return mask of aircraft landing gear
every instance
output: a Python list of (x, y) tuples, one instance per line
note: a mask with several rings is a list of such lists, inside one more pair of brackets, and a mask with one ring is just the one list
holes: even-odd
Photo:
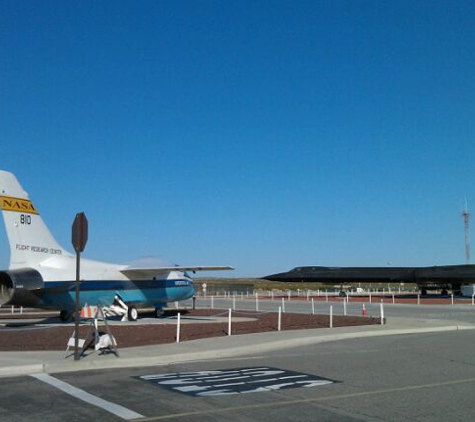
[(127, 316), (129, 321), (137, 321), (138, 317), (138, 312), (136, 307), (134, 306), (129, 306), (127, 312)]
[(123, 321), (136, 321), (138, 318), (138, 312), (136, 307), (132, 305), (128, 306), (122, 299), (119, 295), (116, 295), (111, 305), (107, 307), (103, 307), (103, 311), (106, 316), (121, 316)]
[(164, 311), (163, 308), (155, 308), (154, 314), (156, 318), (160, 318), (164, 315)]
[(61, 322), (68, 323), (66, 322), (71, 322), (73, 318), (73, 312), (66, 310), (61, 310), (60, 313), (59, 317), (61, 321)]

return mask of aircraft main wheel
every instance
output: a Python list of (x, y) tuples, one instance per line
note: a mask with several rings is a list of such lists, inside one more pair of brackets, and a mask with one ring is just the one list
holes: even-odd
[(73, 312), (72, 312), (65, 310), (61, 310), (60, 313), (60, 318), (61, 322), (69, 322), (71, 321), (73, 316)]
[(164, 315), (164, 311), (163, 308), (155, 308), (155, 316), (156, 318), (160, 318)]
[(138, 318), (138, 312), (136, 307), (134, 306), (130, 306), (128, 309), (127, 316), (128, 314), (128, 320), (131, 321), (136, 321)]

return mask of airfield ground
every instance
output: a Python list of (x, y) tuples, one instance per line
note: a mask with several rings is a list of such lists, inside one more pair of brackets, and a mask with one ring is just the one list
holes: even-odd
[[(74, 329), (73, 324), (60, 324), (57, 312), (40, 312), (31, 309), (21, 314), (17, 309), (13, 315), (9, 308), (2, 308), (0, 312), (0, 351), (49, 350), (63, 350)], [(111, 330), (121, 348), (170, 343), (176, 342), (176, 324), (177, 310), (169, 309), (161, 320), (156, 320), (153, 316), (153, 309), (141, 311), (140, 319), (135, 322), (120, 323), (116, 320), (111, 322)], [(185, 341), (224, 336), (228, 335), (228, 315), (226, 310), (203, 308), (192, 309), (188, 307), (181, 310), (182, 324), (179, 341)], [(471, 298), (434, 295), (420, 297), (414, 294), (396, 295), (386, 294), (384, 295), (353, 295), (348, 298), (350, 303), (385, 303), (435, 305), (472, 304)], [(278, 317), (276, 312), (233, 311), (232, 335), (278, 331)], [(281, 330), (300, 330), (329, 327), (329, 316), (324, 314), (298, 313), (282, 313)], [(380, 319), (369, 317), (333, 315), (333, 327), (380, 324)], [(312, 299), (318, 302), (342, 303), (345, 298), (321, 295)], [(83, 321), (80, 330), (80, 337), (92, 340), (91, 324)], [(290, 300), (298, 302), (311, 300), (303, 292), (301, 296), (294, 295)], [(275, 297), (276, 301), (289, 299), (285, 294), (280, 297)], [(268, 299), (264, 294), (261, 299)], [(253, 302), (252, 295), (248, 302)]]
[[(176, 309), (164, 319), (155, 319), (152, 312), (143, 312), (138, 322), (110, 321), (111, 332), (118, 338), (119, 353), (100, 353), (89, 349), (79, 361), (65, 351), (65, 341), (73, 332), (73, 324), (59, 324), (57, 314), (32, 313), (0, 308), (0, 330), (22, 336), (17, 350), (0, 352), (0, 375), (3, 379), (3, 412), (9, 420), (118, 420), (109, 405), (137, 415), (144, 420), (268, 420), (269, 416), (276, 420), (410, 420), (429, 421), (464, 420), (472, 420), (474, 373), (473, 352), (474, 307), (470, 299), (443, 297), (395, 296), (396, 305), (389, 304), (393, 297), (371, 296), (350, 297), (349, 304), (337, 296), (314, 298), (314, 303), (301, 296), (272, 300), (262, 297), (259, 302), (253, 297), (235, 300), (229, 296), (199, 298), (195, 301), (199, 312), (182, 313), (181, 343), (158, 344), (158, 338), (166, 338), (159, 326), (168, 326), (172, 343), (176, 334)], [(258, 394), (237, 394), (233, 396), (201, 397), (178, 393), (141, 381), (141, 377), (196, 372), (249, 370), (263, 367), (292, 371), (337, 382), (313, 388), (295, 388), (283, 392), (269, 388)], [(328, 327), (329, 310), (333, 308), (334, 324), (345, 308), (349, 315), (360, 316), (363, 303), (369, 315), (378, 316), (383, 308), (387, 324), (379, 325), (350, 326), (307, 330), (303, 322), (317, 323), (319, 318)], [(265, 321), (259, 315), (267, 315), (270, 331), (251, 335), (238, 335), (238, 323), (255, 321), (245, 327), (265, 328)], [(38, 347), (40, 343), (33, 332), (42, 332), (42, 341), (60, 343), (56, 349), (29, 351), (25, 346), (26, 339)], [(238, 311), (233, 312), (233, 336), (227, 336), (227, 310), (235, 301)], [(287, 313), (283, 315), (282, 332), (276, 332), (276, 310), (285, 303)], [(90, 403), (65, 396), (65, 391), (77, 391), (90, 397)], [(127, 341), (135, 340), (134, 346), (138, 346), (142, 334), (152, 339), (154, 344), (128, 348)], [(188, 335), (202, 334), (214, 325), (209, 338), (186, 341)], [(310, 320), (313, 306), (321, 314)], [(57, 335), (56, 327), (64, 329), (64, 338)], [(180, 303), (180, 310), (191, 307), (189, 302)], [(108, 408), (97, 408), (98, 401), (107, 403)], [(10, 341), (0, 335), (0, 346)], [(381, 307), (381, 299), (389, 305)], [(275, 383), (283, 382), (277, 377)], [(260, 312), (255, 312), (258, 303)]]
[[(65, 348), (74, 328), (72, 324), (60, 325), (56, 314), (43, 314), (41, 319), (31, 322), (32, 314), (15, 314), (19, 317), (15, 322), (11, 322), (12, 314), (4, 313), (0, 315), (0, 325), (3, 319), (9, 321), (0, 326), (0, 351), (49, 350), (60, 350)], [(139, 321), (120, 324), (109, 324), (111, 331), (121, 348), (158, 344), (171, 343), (176, 342), (176, 310), (169, 310), (159, 324), (149, 321), (153, 317), (153, 313), (142, 313)], [(184, 341), (223, 336), (228, 336), (228, 322), (227, 311), (214, 309), (181, 310), (182, 320), (180, 335), (180, 341)], [(249, 311), (244, 312), (235, 311), (232, 318), (236, 319), (232, 326), (232, 335), (278, 331), (278, 317), (276, 313), (260, 313)], [(329, 315), (319, 315), (286, 313), (282, 315), (281, 330), (299, 330), (329, 327)], [(333, 316), (333, 327), (379, 324), (380, 320), (376, 318), (353, 316)], [(84, 338), (88, 333), (92, 343), (92, 332), (88, 323), (84, 321), (80, 329), (80, 337)], [(106, 329), (102, 326), (101, 332)]]

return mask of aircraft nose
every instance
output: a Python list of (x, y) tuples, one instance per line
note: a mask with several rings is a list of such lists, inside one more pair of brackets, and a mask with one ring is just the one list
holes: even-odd
[(262, 279), (270, 281), (285, 281), (287, 273), (278, 273), (276, 274), (268, 275), (260, 278)]

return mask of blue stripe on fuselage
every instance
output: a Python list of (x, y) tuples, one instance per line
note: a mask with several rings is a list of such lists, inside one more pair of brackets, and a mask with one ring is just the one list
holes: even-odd
[[(89, 280), (80, 281), (80, 304), (81, 308), (85, 304), (107, 306), (111, 304), (117, 294), (126, 302), (130, 304), (148, 306), (163, 306), (168, 302), (183, 300), (187, 299), (193, 296), (195, 292), (193, 281), (186, 279), (170, 280), (143, 280), (138, 281), (130, 280), (107, 280), (103, 281)], [(39, 299), (38, 307), (70, 310), (74, 309), (75, 299), (75, 281), (51, 281), (45, 283), (45, 287), (43, 293)]]
[[(104, 281), (84, 280), (80, 281), (80, 291), (111, 290), (116, 290), (145, 289), (170, 288), (175, 287), (180, 287), (193, 284), (190, 280), (182, 279), (177, 280), (146, 280), (142, 281), (126, 280), (108, 280)], [(48, 281), (44, 283), (46, 289), (59, 288), (69, 285), (71, 289), (75, 289), (75, 281)]]

